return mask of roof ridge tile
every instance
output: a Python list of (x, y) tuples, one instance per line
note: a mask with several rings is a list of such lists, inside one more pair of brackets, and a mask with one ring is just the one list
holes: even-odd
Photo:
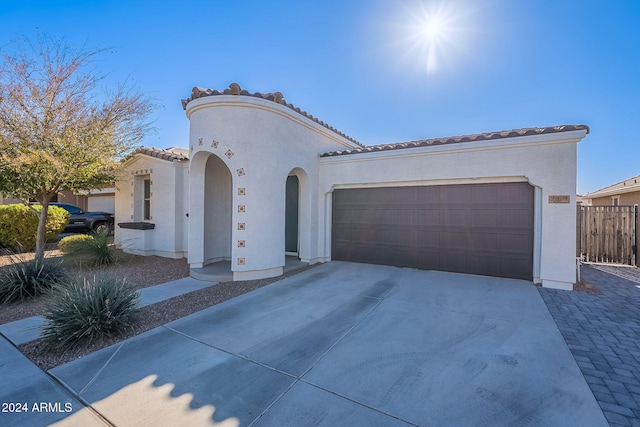
[(230, 84), (228, 88), (221, 92), (216, 90), (206, 89), (199, 87), (194, 87), (191, 92), (191, 97), (181, 100), (183, 109), (186, 109), (188, 103), (196, 99), (209, 96), (225, 95), (242, 96), (248, 96), (260, 98), (271, 101), (284, 106), (302, 115), (359, 146), (364, 147), (360, 142), (341, 132), (310, 114), (303, 110), (285, 101), (284, 96), (281, 92), (268, 93), (264, 94), (257, 92), (251, 93), (246, 90), (241, 88), (239, 84), (234, 82)]
[(590, 128), (584, 124), (576, 125), (564, 125), (548, 127), (525, 128), (499, 131), (494, 131), (483, 133), (448, 137), (434, 138), (422, 140), (412, 141), (405, 143), (398, 143), (382, 144), (371, 146), (366, 146), (349, 150), (340, 150), (321, 154), (321, 157), (330, 157), (348, 154), (355, 154), (367, 152), (392, 150), (445, 144), (484, 141), (509, 138), (552, 133), (558, 133), (579, 130), (586, 130), (589, 134)]

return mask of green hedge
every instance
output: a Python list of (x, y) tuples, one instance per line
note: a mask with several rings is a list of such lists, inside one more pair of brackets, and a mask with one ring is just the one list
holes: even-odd
[[(13, 204), (9, 205), (0, 205), (0, 246), (11, 248), (15, 250), (27, 251), (31, 251), (35, 249), (36, 238), (38, 222), (38, 217), (31, 209), (24, 205), (20, 204)], [(45, 239), (48, 241), (52, 240), (63, 231), (67, 224), (69, 217), (69, 213), (65, 210), (57, 206), (49, 206)], [(34, 208), (41, 209), (41, 205), (34, 205)]]
[(76, 234), (62, 238), (58, 243), (58, 249), (65, 254), (70, 255), (86, 252), (88, 247), (94, 239), (94, 237), (90, 235), (84, 234)]

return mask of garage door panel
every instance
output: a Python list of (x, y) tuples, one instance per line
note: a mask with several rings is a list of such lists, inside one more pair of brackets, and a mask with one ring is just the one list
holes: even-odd
[(469, 213), (467, 209), (442, 209), (441, 224), (447, 226), (460, 226), (464, 227), (468, 226), (470, 218), (469, 217)]
[(347, 189), (334, 191), (332, 259), (362, 262), (525, 279), (530, 280), (533, 274), (533, 187), (526, 183), (500, 183), (496, 184), (475, 184), (394, 188)]
[(453, 205), (466, 204), (470, 203), (470, 195), (469, 191), (468, 186), (449, 186), (443, 191), (441, 186), (440, 199), (440, 203), (443, 205)]
[(496, 233), (492, 232), (471, 232), (469, 235), (469, 245), (479, 250), (488, 251), (498, 251), (500, 248), (500, 242), (499, 237)]
[[(500, 198), (500, 202), (513, 203), (518, 203), (527, 204), (530, 202), (530, 198), (532, 198), (533, 192), (523, 191), (524, 186), (528, 186), (528, 184), (522, 183), (510, 183), (508, 184), (503, 184), (501, 187)], [(529, 186), (532, 191), (533, 187)]]
[(503, 234), (498, 236), (499, 240), (499, 246), (500, 250), (506, 252), (516, 254), (525, 254), (529, 252), (529, 248), (532, 244), (531, 236), (523, 234), (514, 234)]
[(463, 231), (464, 232), (450, 231), (440, 231), (440, 237), (441, 245), (442, 249), (455, 249), (462, 250), (466, 251), (469, 245), (468, 233)]
[(507, 227), (529, 229), (530, 227), (529, 225), (532, 221), (532, 212), (526, 209), (505, 209), (500, 212), (498, 217), (500, 220), (499, 227)]
[(476, 254), (474, 255), (470, 255), (468, 259), (468, 271), (465, 273), (472, 274), (494, 276), (499, 275), (500, 271), (500, 266), (501, 260), (490, 254)]
[(502, 277), (510, 277), (523, 279), (530, 280), (522, 277), (522, 272), (526, 269), (530, 268), (530, 264), (526, 260), (519, 258), (506, 258), (501, 260), (500, 268)]
[(481, 209), (475, 210), (471, 216), (470, 220), (470, 227), (495, 227), (499, 226), (500, 220), (500, 211), (494, 208), (492, 209)]
[(442, 214), (440, 210), (435, 208), (433, 209), (416, 209), (415, 214), (416, 219), (414, 223), (418, 226), (422, 226), (441, 225), (441, 218)]
[(415, 187), (405, 187), (401, 188), (397, 188), (393, 191), (387, 192), (389, 201), (387, 202), (395, 205), (400, 204), (414, 204), (416, 200), (416, 196)]
[(500, 198), (499, 189), (492, 185), (488, 185), (478, 184), (470, 193), (470, 197), (469, 202), (475, 205), (478, 204), (494, 204), (498, 203)]
[(424, 186), (422, 187), (415, 187), (415, 200), (417, 204), (424, 206), (435, 205), (439, 205), (440, 201), (440, 186)]
[(401, 248), (409, 246), (412, 246), (413, 234), (411, 230), (405, 229), (379, 228), (371, 231), (371, 240), (374, 244), (383, 245), (388, 245), (397, 246)]
[(437, 248), (442, 246), (440, 235), (440, 231), (436, 230), (431, 231), (427, 230), (417, 230), (415, 238), (415, 245), (419, 248), (428, 248), (432, 247)]

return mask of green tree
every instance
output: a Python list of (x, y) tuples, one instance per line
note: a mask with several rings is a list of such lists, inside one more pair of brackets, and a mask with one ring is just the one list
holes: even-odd
[(17, 198), (30, 207), (34, 200), (42, 205), (42, 209), (35, 211), (39, 219), (36, 240), (36, 257), (44, 257), (45, 227), (49, 204), (54, 196), (63, 189), (75, 192), (105, 187), (112, 184), (121, 166), (121, 160), (132, 152), (151, 128), (149, 117), (155, 106), (149, 97), (133, 92), (126, 84), (118, 86), (115, 91), (99, 90), (104, 76), (97, 74), (92, 66), (98, 56), (107, 52), (103, 49), (91, 50), (77, 49), (62, 41), (57, 41), (48, 36), (40, 35), (35, 43), (26, 40), (10, 44), (1, 49), (2, 62), (0, 66), (0, 194)]

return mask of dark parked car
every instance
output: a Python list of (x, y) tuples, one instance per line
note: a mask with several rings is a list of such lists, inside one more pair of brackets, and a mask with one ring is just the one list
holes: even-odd
[(86, 212), (74, 205), (65, 203), (50, 203), (51, 206), (58, 206), (68, 211), (70, 214), (68, 225), (63, 232), (100, 232), (105, 231), (110, 232), (113, 230), (114, 222), (114, 215), (106, 212)]

